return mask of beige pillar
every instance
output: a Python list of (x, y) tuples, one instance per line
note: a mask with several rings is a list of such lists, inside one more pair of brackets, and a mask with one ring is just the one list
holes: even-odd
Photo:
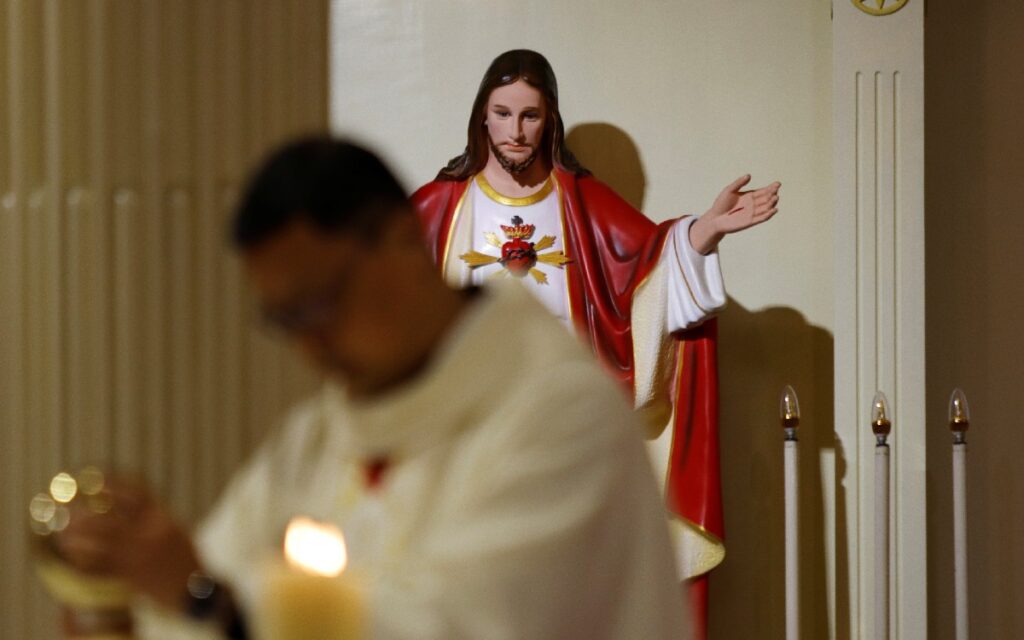
[(890, 508), (890, 637), (904, 639), (927, 638), (926, 602), (924, 313), (923, 0), (833, 0), (835, 257), (835, 423), (839, 446), (836, 463), (835, 531), (830, 533), (834, 554), (833, 628), (837, 637), (870, 638), (875, 627), (873, 484), (874, 438), (870, 429), (870, 403), (877, 389), (887, 393), (892, 411)]

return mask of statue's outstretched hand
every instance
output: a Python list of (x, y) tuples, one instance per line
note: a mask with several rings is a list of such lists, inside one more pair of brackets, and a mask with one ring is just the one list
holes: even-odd
[(777, 213), (781, 183), (774, 182), (764, 187), (748, 191), (741, 190), (751, 181), (751, 175), (744, 175), (725, 187), (718, 196), (709, 210), (690, 227), (690, 241), (695, 250), (705, 254), (714, 250), (725, 235), (746, 229), (766, 221)]

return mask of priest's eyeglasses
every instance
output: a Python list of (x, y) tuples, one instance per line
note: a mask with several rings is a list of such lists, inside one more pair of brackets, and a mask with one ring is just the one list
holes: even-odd
[(322, 331), (335, 320), (344, 293), (351, 281), (351, 274), (344, 270), (333, 282), (321, 289), (311, 293), (292, 303), (262, 310), (263, 321), (269, 326), (276, 330), (292, 336), (297, 336)]

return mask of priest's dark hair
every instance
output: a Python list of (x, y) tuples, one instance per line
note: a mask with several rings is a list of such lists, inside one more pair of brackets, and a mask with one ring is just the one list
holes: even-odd
[(564, 140), (564, 127), (559, 113), (557, 82), (552, 68), (544, 56), (532, 50), (518, 49), (504, 52), (493, 60), (484, 75), (475, 98), (469, 120), (467, 145), (463, 153), (451, 160), (437, 175), (436, 180), (462, 181), (481, 171), (487, 163), (489, 148), (485, 120), (488, 99), (494, 89), (522, 80), (539, 91), (544, 99), (547, 114), (540, 152), (547, 154), (552, 167), (557, 167), (579, 175), (589, 174), (566, 146)]
[(407, 195), (391, 172), (375, 154), (351, 142), (323, 135), (303, 138), (289, 143), (272, 153), (254, 173), (241, 200), (232, 224), (231, 233), (234, 244), (241, 249), (250, 248), (267, 240), (296, 219), (305, 219), (324, 231), (333, 233), (354, 232), (369, 240), (375, 239), (384, 221), (393, 215), (409, 208)]

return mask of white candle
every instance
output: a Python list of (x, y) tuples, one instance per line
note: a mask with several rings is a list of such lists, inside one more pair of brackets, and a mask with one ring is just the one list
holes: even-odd
[(956, 640), (968, 640), (967, 555), (966, 546), (967, 530), (966, 526), (965, 475), (966, 443), (953, 444), (953, 469), (954, 541), (955, 618), (956, 630)]
[(952, 453), (953, 470), (954, 561), (955, 619), (956, 640), (967, 640), (969, 636), (968, 631), (967, 554), (966, 497), (966, 433), (969, 427), (970, 413), (966, 398), (961, 389), (957, 388), (952, 393), (949, 406), (949, 422), (953, 437)]
[(875, 610), (875, 636), (877, 640), (887, 640), (889, 636), (889, 447), (883, 444), (876, 446), (875, 453)]
[(797, 483), (798, 451), (797, 429), (800, 421), (799, 403), (795, 391), (788, 384), (783, 390), (780, 400), (780, 421), (784, 431), (784, 507), (785, 529), (785, 583), (786, 605), (786, 640), (799, 640), (799, 569), (798, 558), (799, 548), (798, 525), (798, 487)]
[(786, 566), (785, 570), (786, 600), (786, 640), (799, 640), (799, 601), (798, 556), (799, 548), (798, 525), (797, 480), (798, 446), (796, 440), (784, 442), (785, 490), (785, 548)]
[(266, 570), (256, 627), (257, 637), (267, 640), (350, 640), (364, 637), (365, 607), (363, 592), (355, 578), (343, 572), (347, 563), (347, 554), (341, 532), (334, 527), (303, 518), (295, 518), (289, 525), (285, 538), (285, 563), (277, 562)]
[(890, 542), (889, 529), (889, 495), (890, 461), (887, 438), (891, 430), (888, 405), (885, 395), (880, 390), (873, 399), (871, 427), (876, 438), (875, 461), (875, 635), (876, 640), (889, 640), (889, 614), (890, 610), (889, 593), (889, 546)]

